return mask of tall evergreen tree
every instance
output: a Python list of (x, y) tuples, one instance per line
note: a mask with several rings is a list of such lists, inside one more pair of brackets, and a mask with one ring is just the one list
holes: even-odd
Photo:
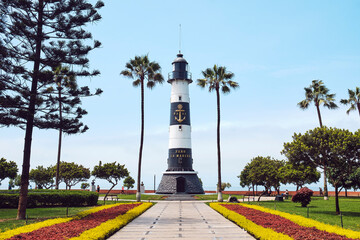
[(44, 89), (48, 89), (49, 84), (53, 84), (53, 74), (48, 74), (50, 70), (62, 64), (71, 66), (71, 75), (89, 77), (98, 75), (99, 71), (88, 72), (89, 62), (87, 55), (91, 50), (100, 47), (101, 43), (95, 39), (91, 46), (87, 44), (92, 38), (91, 34), (83, 29), (87, 24), (99, 21), (101, 17), (97, 11), (105, 5), (100, 1), (93, 5), (86, 0), (23, 0), (19, 1), (7, 0), (2, 0), (0, 11), (1, 20), (0, 35), (0, 81), (0, 125), (8, 126), (13, 125), (25, 129), (25, 137), (21, 186), (17, 219), (25, 219), (28, 188), (31, 146), (33, 127), (46, 128), (53, 128), (58, 125), (52, 123), (51, 118), (46, 118), (50, 103), (42, 94)]
[(140, 84), (141, 90), (141, 131), (140, 144), (138, 165), (137, 188), (136, 198), (137, 202), (141, 200), (140, 186), (141, 178), (142, 150), (143, 148), (144, 132), (144, 90), (145, 80), (147, 80), (146, 86), (151, 89), (158, 83), (162, 84), (164, 80), (160, 72), (161, 68), (157, 62), (150, 62), (150, 61), (147, 55), (143, 56), (135, 56), (135, 58), (130, 60), (126, 65), (126, 69), (121, 72), (120, 74), (129, 78), (134, 79), (133, 84), (134, 87), (138, 87)]
[(198, 85), (203, 88), (208, 87), (209, 92), (215, 90), (217, 98), (217, 144), (218, 166), (218, 181), (217, 185), (218, 197), (218, 201), (222, 202), (223, 200), (221, 188), (221, 163), (220, 140), (220, 91), (225, 94), (229, 93), (231, 90), (231, 88), (235, 89), (239, 87), (237, 82), (230, 80), (234, 77), (233, 73), (227, 71), (225, 67), (214, 65), (214, 68), (208, 68), (202, 72), (204, 79), (198, 79)]
[[(305, 99), (298, 103), (299, 107), (304, 110), (308, 108), (311, 103), (313, 102), (317, 110), (317, 111), (320, 127), (323, 127), (322, 120), (320, 112), (320, 106), (323, 105), (329, 109), (334, 109), (338, 108), (338, 107), (334, 101), (335, 101), (335, 94), (331, 94), (329, 93), (329, 89), (325, 86), (322, 80), (313, 80), (311, 85), (307, 88), (306, 87), (304, 88), (305, 92)], [(324, 199), (327, 200), (328, 198), (327, 182), (326, 171), (326, 166), (324, 162), (324, 170), (323, 174), (324, 180)]]

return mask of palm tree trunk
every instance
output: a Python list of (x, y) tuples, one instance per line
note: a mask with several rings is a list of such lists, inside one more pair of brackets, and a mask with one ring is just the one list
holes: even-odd
[(61, 90), (59, 87), (59, 111), (60, 123), (59, 134), (58, 151), (57, 159), (56, 174), (56, 184), (55, 189), (59, 189), (59, 181), (60, 161), (61, 155), (62, 137), (62, 111), (61, 94)]
[(360, 116), (360, 102), (358, 102), (357, 104), (357, 108)]
[[(326, 170), (325, 159), (323, 162), (324, 174), (323, 172), (324, 184), (324, 200), (327, 200), (328, 199), (328, 195), (327, 182)], [(321, 129), (323, 127), (322, 122), (320, 111), (319, 104), (315, 104), (316, 106), (318, 117)]]
[(37, 86), (39, 74), (40, 65), (41, 49), (42, 39), (41, 34), (42, 36), (43, 20), (43, 14), (44, 0), (39, 0), (38, 21), (36, 40), (35, 60), (34, 61), (32, 84), (31, 88), (30, 97), (29, 107), (27, 115), (27, 120), (26, 127), (24, 148), (23, 161), (23, 165), (21, 179), (21, 186), (20, 190), (18, 207), (17, 218), (18, 220), (25, 219), (26, 215), (27, 199), (28, 195), (29, 175), (30, 164), (31, 148), (33, 128), (34, 117), (35, 113), (35, 105), (37, 93)]
[(319, 105), (317, 104), (316, 103), (316, 107), (319, 121), (321, 129), (323, 127), (322, 122), (320, 111)]
[(138, 169), (137, 186), (136, 201), (139, 202), (141, 201), (140, 180), (141, 182), (141, 172), (142, 154), (143, 147), (144, 131), (144, 80), (142, 77), (141, 82), (141, 134), (140, 143), (139, 156)]
[(223, 202), (222, 192), (221, 187), (221, 160), (220, 141), (220, 96), (219, 89), (217, 86), (216, 90), (217, 98), (217, 147), (218, 165), (218, 202)]

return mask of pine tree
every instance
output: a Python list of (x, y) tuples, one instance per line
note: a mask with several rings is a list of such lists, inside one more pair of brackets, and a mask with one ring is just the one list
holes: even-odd
[(0, 11), (0, 115), (0, 125), (7, 126), (16, 126), (25, 129), (25, 135), (22, 176), (17, 219), (25, 219), (29, 178), (30, 156), (33, 127), (58, 129), (59, 125), (55, 123), (58, 119), (52, 118), (51, 101), (43, 94), (49, 86), (54, 84), (54, 78), (51, 70), (61, 65), (70, 67), (72, 75), (76, 77), (89, 77), (98, 75), (99, 71), (88, 72), (89, 62), (87, 55), (91, 50), (100, 47), (101, 43), (94, 39), (92, 46), (88, 45), (92, 39), (92, 34), (83, 29), (87, 24), (99, 21), (101, 17), (97, 11), (105, 4), (99, 0), (94, 6), (85, 0), (23, 0), (19, 1), (7, 0), (2, 0)]

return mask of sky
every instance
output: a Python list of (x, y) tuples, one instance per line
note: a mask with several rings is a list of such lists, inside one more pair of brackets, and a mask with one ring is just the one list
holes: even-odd
[[(335, 110), (320, 108), (324, 125), (356, 131), (359, 127), (359, 116), (357, 112), (346, 113), (347, 107), (339, 104), (339, 100), (349, 97), (347, 91), (360, 85), (360, 45), (359, 16), (360, 2), (355, 0), (341, 1), (324, 0), (314, 1), (307, 0), (303, 1), (216, 1), (212, 0), (182, 1), (105, 1), (105, 6), (100, 11), (103, 20), (95, 24), (90, 24), (86, 29), (92, 32), (94, 38), (102, 42), (102, 47), (90, 53), (90, 68), (100, 70), (102, 76), (89, 79), (79, 79), (80, 83), (94, 88), (100, 88), (104, 91), (102, 95), (83, 100), (83, 106), (89, 113), (82, 121), (91, 128), (84, 134), (64, 136), (61, 160), (81, 164), (91, 169), (100, 162), (118, 162), (125, 165), (132, 177), (136, 179), (140, 137), (140, 89), (132, 87), (132, 80), (119, 75), (126, 63), (137, 55), (148, 55), (150, 60), (160, 63), (165, 80), (172, 69), (172, 63), (180, 49), (189, 65), (194, 82), (189, 86), (192, 135), (193, 168), (201, 179), (205, 190), (215, 190), (217, 178), (216, 125), (216, 94), (196, 86), (196, 79), (202, 78), (201, 71), (216, 64), (225, 67), (235, 74), (234, 81), (238, 82), (240, 87), (229, 94), (221, 96), (221, 132), (222, 180), (231, 184), (230, 190), (240, 190), (239, 175), (245, 165), (257, 156), (270, 156), (276, 159), (286, 159), (281, 153), (284, 143), (291, 141), (294, 133), (302, 133), (319, 126), (315, 107), (311, 105), (307, 110), (301, 110), (296, 104), (305, 98), (304, 87), (308, 87), (314, 79), (321, 79), (332, 93), (336, 93), (336, 98), (339, 108)], [(167, 168), (171, 84), (165, 83), (145, 92), (145, 135), (143, 155), (142, 180), (146, 189), (154, 189), (160, 182), (162, 174)], [(47, 167), (56, 163), (58, 133), (54, 130), (36, 130), (33, 135), (31, 168), (41, 165)], [(17, 128), (0, 128), (0, 156), (17, 163), (21, 172), (24, 137), (24, 131)], [(106, 181), (97, 179), (95, 184), (104, 189), (111, 187)], [(7, 189), (7, 181), (3, 180), (0, 189)], [(311, 186), (315, 189), (323, 185), (321, 181)], [(282, 185), (281, 189), (295, 189), (290, 185)], [(60, 187), (65, 188), (63, 182)], [(181, 35), (179, 29), (181, 23)]]

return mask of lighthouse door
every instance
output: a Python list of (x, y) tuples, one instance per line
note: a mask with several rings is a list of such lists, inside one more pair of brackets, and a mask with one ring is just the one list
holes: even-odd
[(186, 181), (184, 177), (180, 177), (176, 178), (176, 192), (179, 193), (185, 192), (185, 185)]

